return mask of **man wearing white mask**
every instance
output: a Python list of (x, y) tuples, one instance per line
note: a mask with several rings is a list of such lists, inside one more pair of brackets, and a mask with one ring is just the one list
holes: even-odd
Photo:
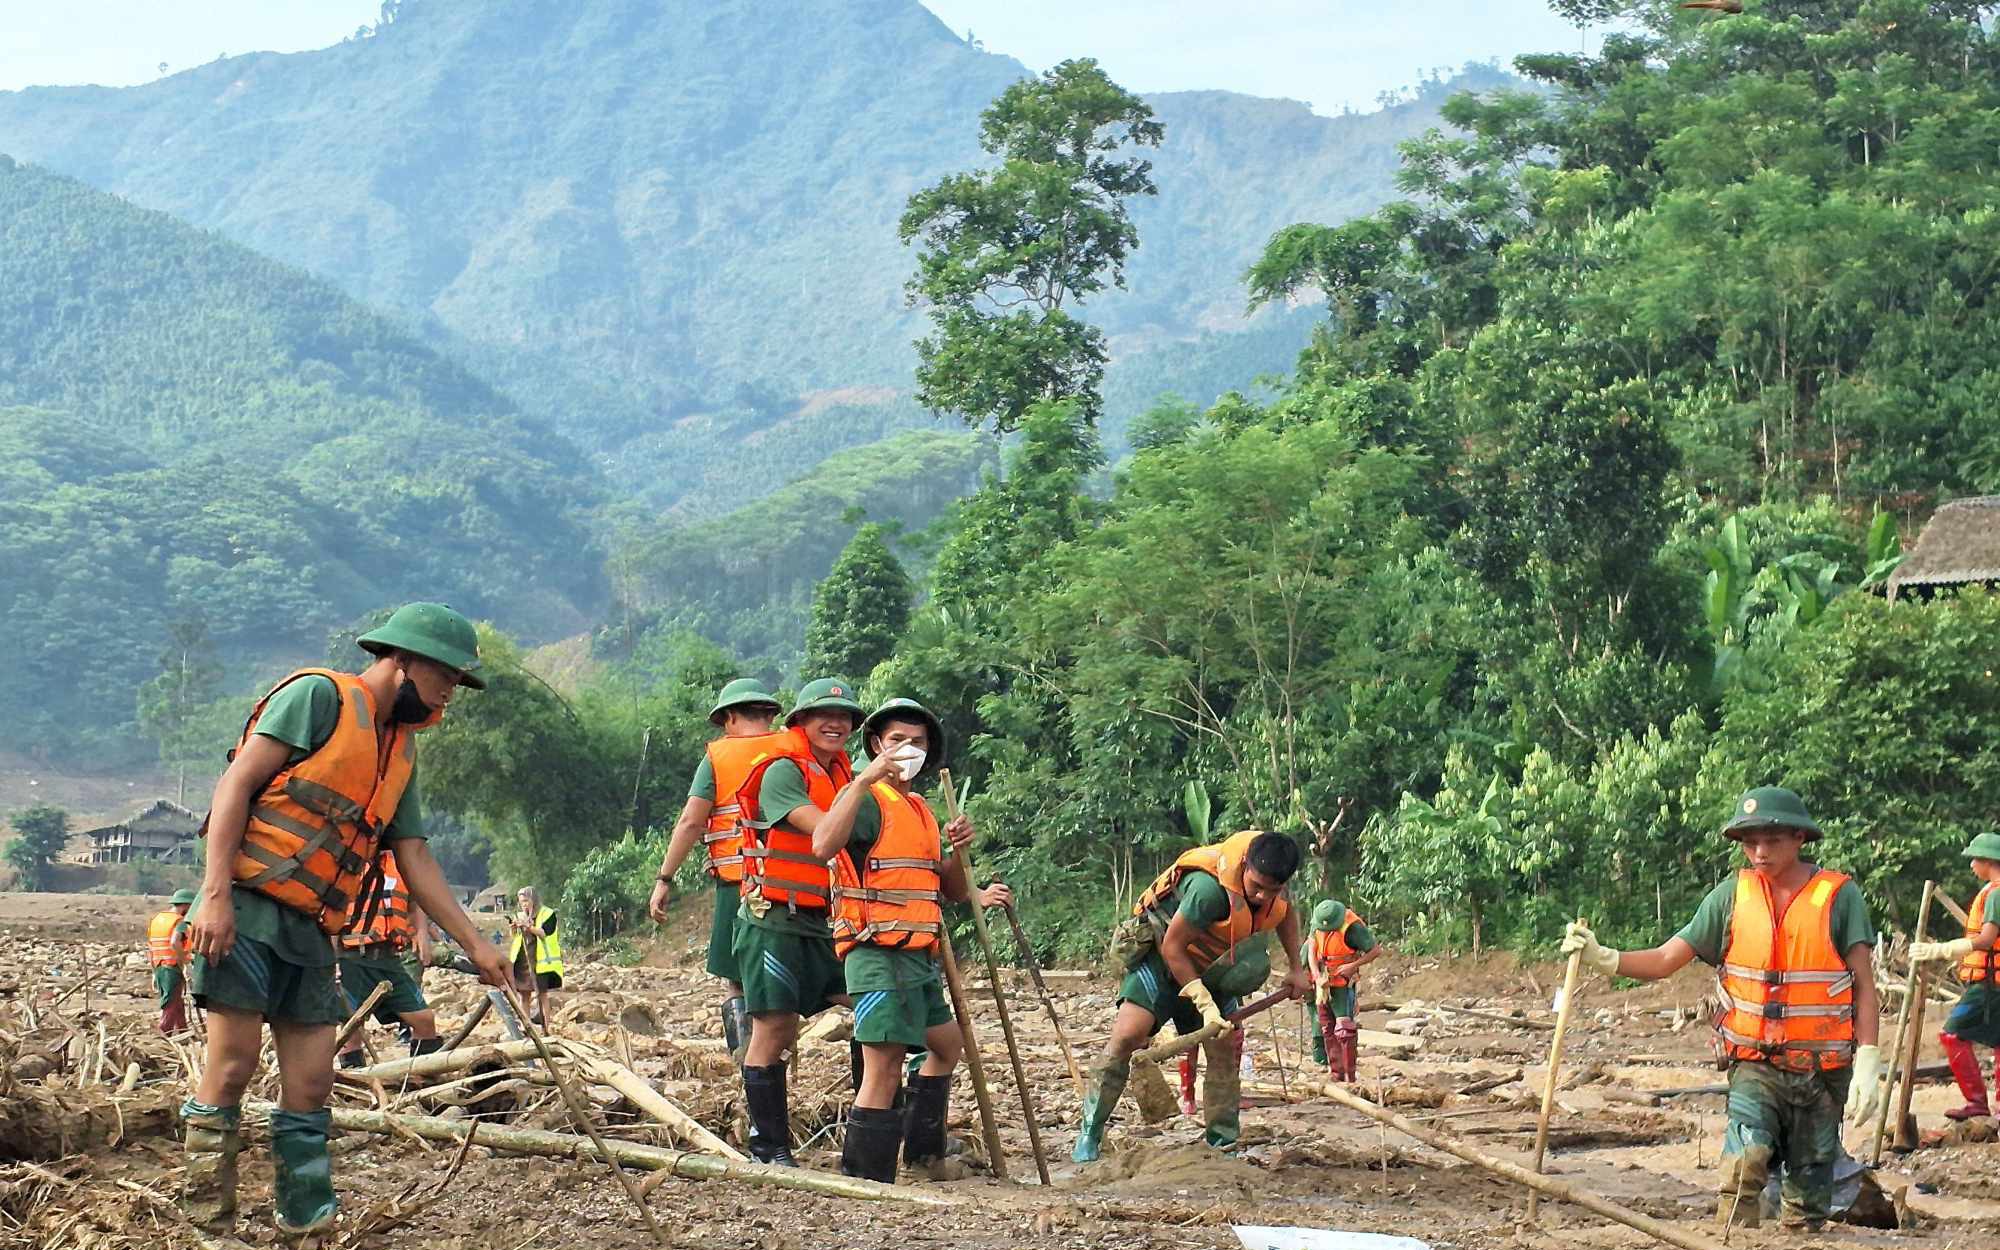
[[(962, 814), (941, 828), (927, 803), (910, 788), (919, 774), (943, 760), (944, 736), (939, 720), (912, 699), (894, 699), (882, 705), (862, 724), (862, 741), (872, 761), (813, 831), (813, 853), (830, 861), (834, 885), (832, 931), (854, 1011), (854, 1038), (862, 1048), (863, 1070), (843, 1149), (842, 1172), (893, 1183), (899, 1147), (913, 1166), (930, 1164), (943, 1156), (951, 1074), (964, 1048), (933, 959), (943, 930), (942, 901), (964, 902), (970, 893), (962, 851), (974, 838), (973, 826)], [(911, 1048), (927, 1052), (904, 1105), (899, 1105), (904, 1057)], [(1012, 895), (997, 882), (980, 893), (983, 905), (1008, 905)]]

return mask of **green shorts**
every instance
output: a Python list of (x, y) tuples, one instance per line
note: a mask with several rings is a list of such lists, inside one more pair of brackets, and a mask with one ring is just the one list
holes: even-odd
[[(1134, 964), (1121, 983), (1117, 1001), (1135, 1003), (1154, 1015), (1156, 1029), (1171, 1019), (1180, 1033), (1190, 1032), (1200, 1027), (1200, 1012), (1180, 994), (1176, 980), (1156, 948)], [(1242, 996), (1260, 987), (1269, 974), (1268, 953), (1261, 947), (1245, 947), (1234, 964), (1217, 963), (1203, 972), (1202, 977), (1224, 1014), (1234, 1010)]]
[(377, 1006), (377, 1012), (386, 1011), (397, 1016), (419, 1013), (430, 1010), (419, 982), (410, 965), (398, 954), (344, 955), (338, 963), (340, 985), (345, 993), (350, 1013), (360, 1008), (378, 984), (386, 983), (389, 987)]
[(736, 928), (736, 916), (740, 901), (740, 888), (736, 883), (717, 881), (714, 889), (711, 931), (706, 958), (706, 970), (709, 974), (730, 982), (741, 982), (734, 948)]
[(152, 969), (156, 996), (159, 1007), (163, 1009), (181, 992), (183, 977), (179, 968), (168, 966), (156, 966)]
[(195, 1004), (205, 1009), (232, 1009), (255, 1013), (268, 1022), (308, 1025), (339, 1025), (347, 1016), (335, 978), (335, 965), (304, 966), (284, 960), (272, 946), (239, 932), (227, 956), (213, 966), (199, 952), (193, 957), (189, 982)]
[(842, 966), (834, 954), (831, 937), (806, 936), (745, 922), (736, 923), (733, 946), (747, 1007), (750, 1013), (779, 1012), (811, 1017), (831, 1005), (833, 996), (845, 993)]
[(953, 1015), (945, 996), (937, 965), (926, 954), (860, 946), (850, 951), (844, 962), (845, 983), (853, 1000), (855, 1041), (864, 1045), (897, 1045), (918, 1049), (925, 1048), (928, 1029), (952, 1022)]
[(1959, 1002), (1947, 1017), (1942, 1031), (1971, 1043), (2000, 1047), (2000, 994), (1986, 982), (1974, 982), (1965, 988)]

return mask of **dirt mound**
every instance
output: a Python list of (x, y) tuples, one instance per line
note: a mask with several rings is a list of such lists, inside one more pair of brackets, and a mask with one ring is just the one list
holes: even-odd
[(1109, 1151), (1099, 1163), (1085, 1167), (1065, 1188), (1089, 1189), (1137, 1182), (1145, 1188), (1200, 1190), (1204, 1192), (1235, 1190), (1248, 1195), (1263, 1177), (1262, 1169), (1198, 1143), (1171, 1145), (1143, 1142), (1131, 1142)]

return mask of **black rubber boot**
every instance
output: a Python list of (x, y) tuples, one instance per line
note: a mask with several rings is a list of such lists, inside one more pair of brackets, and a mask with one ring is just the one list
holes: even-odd
[(913, 1167), (921, 1167), (946, 1156), (946, 1123), (952, 1077), (948, 1074), (939, 1076), (915, 1076), (910, 1079), (903, 1133), (904, 1160)]
[(903, 1114), (896, 1109), (856, 1108), (850, 1110), (843, 1147), (841, 1169), (843, 1174), (893, 1184), (897, 1175), (897, 1154), (904, 1141)]
[(790, 1167), (798, 1166), (792, 1156), (786, 1076), (786, 1065), (782, 1062), (765, 1066), (747, 1066), (742, 1069), (750, 1130), (747, 1146), (752, 1157), (760, 1162)]
[(409, 1042), (409, 1054), (413, 1058), (438, 1052), (442, 1050), (444, 1045), (444, 1039), (440, 1037), (420, 1038), (413, 1038)]

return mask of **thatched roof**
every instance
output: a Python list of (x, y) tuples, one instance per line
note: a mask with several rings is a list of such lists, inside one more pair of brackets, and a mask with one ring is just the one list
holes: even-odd
[(1933, 514), (1912, 552), (1889, 578), (1889, 593), (1893, 599), (1901, 588), (1980, 583), (2000, 583), (2000, 496), (1981, 496), (1944, 504)]

